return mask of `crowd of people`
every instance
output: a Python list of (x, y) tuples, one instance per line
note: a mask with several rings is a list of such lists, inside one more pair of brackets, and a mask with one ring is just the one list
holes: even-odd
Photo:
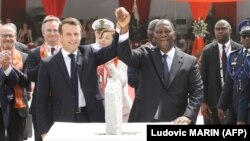
[[(30, 50), (26, 45), (33, 41), (31, 32), (25, 23), (19, 32), (14, 23), (0, 24), (0, 129), (0, 141), (21, 141), (28, 137), (27, 132), (32, 132), (27, 128), (33, 125), (35, 141), (42, 141), (50, 129), (54, 122), (73, 122), (77, 123), (96, 122), (105, 122), (105, 113), (104, 106), (106, 90), (113, 85), (107, 85), (112, 77), (121, 83), (123, 118), (123, 122), (170, 122), (174, 124), (187, 125), (195, 124), (200, 110), (204, 118), (204, 124), (224, 124), (243, 125), (250, 124), (250, 111), (249, 107), (250, 101), (250, 49), (250, 20), (244, 20), (239, 25), (240, 43), (231, 40), (232, 28), (229, 22), (223, 19), (219, 20), (214, 26), (215, 39), (204, 47), (200, 59), (186, 53), (184, 49), (177, 46), (182, 46), (177, 37), (173, 23), (168, 19), (156, 19), (149, 22), (147, 31), (148, 41), (135, 49), (130, 41), (129, 28), (131, 17), (124, 7), (120, 7), (115, 10), (116, 24), (107, 19), (97, 19), (84, 30), (81, 22), (75, 18), (69, 17), (61, 20), (57, 17), (49, 15), (42, 20), (41, 30), (44, 43)], [(128, 84), (135, 88), (135, 98), (131, 99), (128, 93)], [(90, 29), (94, 36), (88, 34)], [(28, 103), (31, 99), (30, 108)], [(28, 118), (31, 114), (33, 118)]]

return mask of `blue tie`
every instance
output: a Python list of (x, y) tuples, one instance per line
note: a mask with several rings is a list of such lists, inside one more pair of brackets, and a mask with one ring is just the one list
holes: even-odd
[(78, 99), (79, 95), (78, 97), (78, 81), (77, 72), (77, 68), (75, 56), (74, 54), (69, 54), (69, 56), (71, 59), (71, 83), (73, 87), (73, 89), (75, 96), (76, 103), (75, 107), (77, 111), (79, 107), (78, 101), (79, 97)]
[(165, 84), (168, 85), (169, 77), (169, 70), (167, 60), (167, 54), (164, 54), (163, 57), (163, 66), (164, 78)]

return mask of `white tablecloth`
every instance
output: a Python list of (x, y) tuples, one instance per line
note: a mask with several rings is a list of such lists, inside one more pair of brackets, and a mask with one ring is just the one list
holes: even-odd
[[(105, 123), (70, 123), (56, 122), (52, 127), (49, 132), (44, 139), (44, 141), (101, 141), (146, 141), (146, 125), (151, 124), (171, 124), (169, 123), (124, 123), (122, 129), (123, 127), (123, 135), (104, 135), (106, 131), (106, 128)], [(130, 135), (129, 135), (125, 133), (130, 133)], [(137, 133), (136, 135), (132, 133)]]

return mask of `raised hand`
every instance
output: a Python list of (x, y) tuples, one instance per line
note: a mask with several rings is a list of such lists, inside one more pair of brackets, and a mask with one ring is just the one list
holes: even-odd
[(118, 7), (120, 8), (117, 8), (115, 12), (117, 24), (121, 30), (121, 32), (126, 31), (127, 33), (128, 29), (128, 28), (131, 17), (128, 11), (123, 7)]

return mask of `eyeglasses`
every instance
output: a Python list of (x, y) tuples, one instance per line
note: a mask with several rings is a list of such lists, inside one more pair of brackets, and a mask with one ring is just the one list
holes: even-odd
[(250, 37), (250, 35), (242, 35), (241, 37), (244, 39), (248, 37), (249, 39)]
[(14, 36), (16, 35), (8, 34), (4, 34), (0, 35), (2, 38), (8, 38), (6, 37), (12, 38), (16, 37)]

